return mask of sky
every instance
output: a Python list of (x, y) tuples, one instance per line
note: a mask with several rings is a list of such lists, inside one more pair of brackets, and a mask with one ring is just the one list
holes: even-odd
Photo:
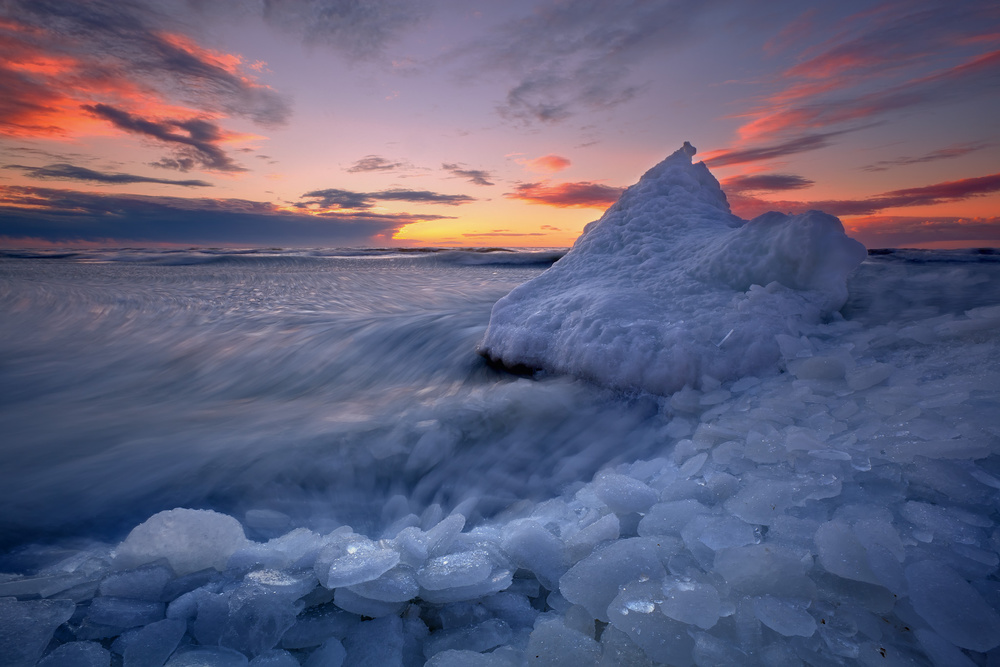
[(0, 247), (222, 246), (227, 247), (461, 246), (564, 247), (647, 170), (689, 140), (722, 184), (735, 214), (748, 219), (772, 209), (792, 213), (816, 208), (841, 217), (849, 233), (871, 248), (1000, 246), (1000, 8), (995, 0), (932, 1), (674, 0), (544, 0), (492, 2), (427, 0), (0, 0)]

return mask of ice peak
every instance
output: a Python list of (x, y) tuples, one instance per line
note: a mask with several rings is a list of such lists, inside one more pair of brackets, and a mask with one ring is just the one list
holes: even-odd
[(588, 225), (569, 253), (545, 273), (513, 290), (496, 304), (480, 350), (486, 356), (505, 365), (538, 368), (585, 377), (607, 385), (667, 394), (689, 385), (697, 388), (703, 374), (722, 381), (774, 368), (779, 356), (776, 335), (799, 336), (801, 327), (814, 323), (841, 307), (847, 298), (846, 277), (867, 256), (862, 245), (846, 236), (839, 219), (816, 211), (794, 217), (776, 213), (747, 222), (732, 215), (720, 184), (703, 162), (691, 163), (695, 148), (687, 143), (644, 174), (598, 221)]

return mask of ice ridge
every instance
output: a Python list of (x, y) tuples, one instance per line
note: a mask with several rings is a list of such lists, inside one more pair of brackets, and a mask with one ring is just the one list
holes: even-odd
[(495, 304), (479, 353), (505, 366), (538, 369), (584, 377), (605, 385), (668, 394), (687, 386), (699, 388), (706, 377), (723, 381), (758, 372), (777, 363), (780, 355), (776, 335), (800, 335), (803, 325), (812, 325), (834, 314), (847, 301), (846, 277), (867, 257), (863, 245), (847, 236), (839, 219), (816, 210), (793, 216), (772, 211), (747, 222), (732, 214), (721, 186), (703, 162), (691, 163), (696, 150), (688, 142), (644, 175), (598, 220), (588, 225), (569, 253), (536, 278), (516, 288)]

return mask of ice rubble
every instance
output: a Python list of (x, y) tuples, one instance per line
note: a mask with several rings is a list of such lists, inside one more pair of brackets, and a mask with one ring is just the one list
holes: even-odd
[[(796, 323), (797, 335), (777, 335), (777, 371), (722, 381), (704, 375), (699, 385), (659, 398), (663, 457), (618, 465), (546, 502), (521, 502), (489, 521), (469, 528), (462, 511), (411, 508), (406, 497), (391, 500), (398, 516), (379, 534), (360, 534), (347, 525), (322, 533), (300, 527), (265, 542), (248, 540), (237, 519), (216, 512), (178, 509), (157, 514), (139, 526), (119, 545), (37, 553), (34, 573), (0, 575), (0, 653), (8, 665), (246, 665), (275, 667), (349, 665), (509, 666), (514, 665), (985, 665), (1000, 661), (1000, 599), (999, 456), (1000, 304), (953, 314), (917, 309), (912, 315), (875, 323), (846, 320)], [(243, 524), (286, 525), (288, 518), (253, 509)]]
[(790, 217), (773, 211), (746, 222), (732, 215), (721, 186), (703, 163), (691, 164), (695, 149), (688, 143), (651, 169), (596, 221), (587, 226), (568, 254), (543, 274), (517, 288), (495, 304), (480, 353), (503, 365), (569, 373), (614, 386), (664, 393), (699, 384), (704, 374), (723, 381), (762, 370), (779, 359), (775, 335), (798, 335), (803, 323), (813, 323), (841, 307), (847, 298), (846, 278), (867, 255), (863, 245), (846, 236), (839, 220), (816, 210)]

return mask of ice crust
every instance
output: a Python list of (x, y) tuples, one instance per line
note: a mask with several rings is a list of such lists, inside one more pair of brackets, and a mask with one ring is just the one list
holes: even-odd
[[(19, 666), (74, 664), (274, 667), (344, 665), (520, 666), (525, 665), (991, 665), (1000, 661), (1000, 419), (1000, 293), (993, 304), (948, 313), (919, 304), (900, 312), (881, 306), (858, 318), (800, 319), (795, 332), (776, 336), (777, 367), (727, 380), (710, 378), (665, 396), (626, 396), (644, 409), (658, 443), (654, 457), (616, 461), (548, 498), (520, 500), (489, 519), (477, 516), (470, 505), (416, 507), (399, 495), (385, 503), (383, 524), (296, 527), (290, 515), (267, 509), (247, 512), (245, 522), (218, 512), (180, 508), (156, 514), (132, 530), (122, 543), (39, 547), (18, 555), (24, 571), (0, 574), (0, 664)], [(549, 380), (512, 382), (509, 393), (551, 388)], [(248, 540), (244, 528), (273, 534)], [(444, 443), (443, 429), (428, 439)]]
[(538, 277), (518, 287), (495, 304), (480, 352), (507, 367), (526, 367), (576, 375), (609, 385), (666, 394), (688, 386), (700, 388), (706, 375), (717, 380), (729, 380), (774, 366), (779, 358), (777, 335), (799, 336), (803, 325), (815, 323), (843, 306), (847, 298), (846, 278), (867, 256), (863, 245), (846, 236), (839, 220), (816, 210), (792, 217), (772, 211), (747, 222), (733, 215), (720, 185), (702, 162), (692, 164), (693, 147), (686, 145), (651, 169), (596, 221), (587, 226), (569, 253)]

